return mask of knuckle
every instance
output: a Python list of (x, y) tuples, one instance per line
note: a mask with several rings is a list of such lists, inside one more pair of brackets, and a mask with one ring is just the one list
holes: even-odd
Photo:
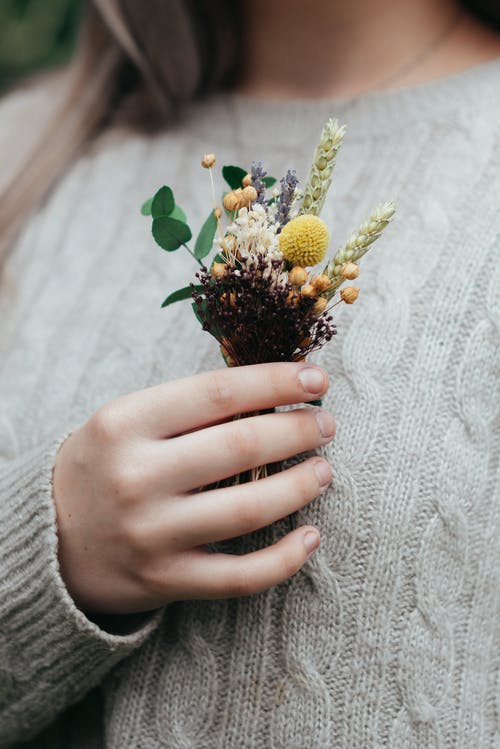
[(147, 596), (155, 599), (166, 600), (174, 600), (179, 593), (177, 580), (178, 576), (178, 565), (174, 558), (166, 558), (162, 555), (161, 557), (152, 557), (141, 564), (136, 572), (136, 576), (140, 585)]
[(257, 461), (260, 450), (261, 439), (257, 429), (250, 419), (244, 418), (232, 423), (230, 432), (228, 436), (228, 448), (233, 452), (238, 454), (244, 463), (249, 464), (253, 464)]
[(319, 482), (312, 466), (308, 465), (300, 468), (297, 472), (294, 483), (297, 499), (302, 506), (308, 503), (318, 495), (320, 491)]
[(137, 556), (144, 559), (150, 559), (151, 553), (151, 534), (147, 528), (139, 521), (137, 517), (134, 516), (129, 518), (122, 518), (120, 526), (120, 535), (127, 548)]
[(231, 585), (232, 591), (232, 595), (240, 597), (249, 595), (254, 592), (255, 582), (252, 574), (247, 565), (241, 564), (235, 568)]
[(234, 401), (234, 393), (227, 373), (222, 370), (213, 372), (207, 375), (206, 393), (208, 401), (218, 410), (224, 411), (230, 409)]
[(111, 490), (116, 498), (122, 503), (127, 504), (135, 504), (140, 498), (144, 490), (144, 476), (142, 468), (132, 461), (121, 460), (114, 465), (110, 470), (108, 479)]
[(111, 403), (104, 406), (94, 413), (88, 422), (88, 426), (92, 440), (100, 444), (107, 444), (116, 442), (123, 437), (124, 425), (125, 427), (123, 416), (120, 409), (115, 404)]
[(256, 529), (262, 527), (265, 523), (264, 517), (265, 513), (262, 498), (258, 495), (254, 496), (250, 495), (245, 497), (235, 508), (235, 516), (236, 524), (239, 528), (248, 529)]
[(136, 573), (140, 584), (145, 593), (153, 598), (160, 597), (167, 597), (169, 588), (166, 570), (158, 564), (154, 564), (152, 561), (148, 561), (137, 568)]
[(270, 368), (268, 378), (268, 387), (273, 399), (276, 403), (280, 402), (286, 388), (286, 380), (284, 376), (284, 372), (282, 367), (279, 365)]

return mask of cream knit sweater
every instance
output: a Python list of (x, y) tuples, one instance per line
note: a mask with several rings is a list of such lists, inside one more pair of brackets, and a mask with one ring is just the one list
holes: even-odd
[[(363, 97), (359, 101), (256, 103), (243, 97), (221, 96), (195, 107), (155, 139), (115, 130), (104, 137), (69, 172), (43, 209), (27, 225), (9, 262), (0, 305), (0, 748), (33, 738), (36, 749), (304, 749), (493, 749), (498, 739), (495, 676), (497, 609), (495, 506), (499, 500), (500, 171), (500, 59), (419, 87)], [(58, 572), (55, 516), (51, 492), (51, 470), (58, 443), (102, 404), (120, 394), (221, 365), (215, 341), (201, 331), (187, 305), (160, 310), (164, 295), (185, 282), (195, 270), (188, 253), (165, 254), (154, 245), (138, 206), (162, 183), (172, 184), (193, 225), (200, 226), (210, 204), (206, 174), (198, 165), (202, 152), (216, 151), (220, 163), (246, 164), (261, 158), (276, 177), (292, 166), (304, 178), (323, 121), (333, 114), (349, 126), (323, 216), (332, 228), (334, 244), (342, 243), (380, 200), (397, 199), (397, 219), (363, 262), (358, 303), (337, 309), (338, 336), (315, 359), (330, 371), (331, 387), (326, 403), (338, 422), (337, 438), (324, 450), (334, 469), (333, 488), (301, 512), (299, 522), (318, 525), (322, 547), (296, 576), (266, 592), (242, 599), (176, 603), (137, 622), (123, 619), (124, 635), (114, 625), (92, 622), (73, 603)], [(31, 116), (26, 93), (7, 98), (0, 113), (3, 131), (13, 133), (17, 118)], [(281, 523), (223, 547), (243, 551), (266, 545), (286, 531)]]

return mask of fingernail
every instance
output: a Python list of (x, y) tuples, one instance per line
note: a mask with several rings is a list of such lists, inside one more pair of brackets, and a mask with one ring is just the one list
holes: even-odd
[(316, 549), (317, 549), (320, 543), (320, 538), (318, 533), (313, 531), (307, 531), (304, 535), (303, 540), (305, 548), (309, 555)]
[(318, 423), (321, 434), (325, 439), (329, 439), (334, 437), (335, 433), (335, 422), (332, 415), (328, 411), (321, 409), (317, 409), (315, 412), (315, 416)]
[(324, 461), (319, 461), (314, 464), (314, 469), (321, 487), (323, 488), (329, 485), (332, 477), (332, 471), (330, 465)]
[(319, 394), (324, 392), (325, 376), (321, 369), (314, 367), (305, 367), (298, 372), (298, 377), (305, 391), (311, 394)]

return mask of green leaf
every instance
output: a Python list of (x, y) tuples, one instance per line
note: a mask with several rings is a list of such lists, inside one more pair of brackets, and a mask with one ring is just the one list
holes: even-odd
[(234, 166), (224, 166), (222, 170), (222, 174), (224, 178), (232, 190), (242, 187), (242, 181), (248, 172), (240, 167)]
[(276, 183), (277, 179), (271, 176), (264, 176), (262, 180), (267, 188), (269, 188), (273, 186)]
[(142, 215), (147, 216), (151, 215), (151, 206), (154, 198), (150, 198), (146, 201), (145, 201), (141, 207), (140, 211)]
[(171, 293), (164, 301), (161, 306), (163, 308), (168, 306), (173, 303), (187, 299), (191, 297), (193, 291), (201, 291), (204, 287), (201, 285), (195, 285), (194, 288), (190, 285), (177, 290)]
[(181, 221), (185, 223), (186, 223), (186, 215), (182, 208), (180, 206), (176, 204), (173, 210), (169, 215), (170, 217)]
[[(195, 316), (200, 324), (201, 325), (203, 326), (204, 322), (200, 315), (198, 305), (195, 301), (191, 304)], [(205, 308), (205, 304), (204, 300), (201, 304), (203, 310), (204, 306)]]
[(176, 250), (182, 245), (189, 241), (192, 237), (191, 231), (188, 225), (178, 220), (165, 216), (161, 216), (154, 219), (152, 225), (152, 233), (155, 240), (160, 247), (167, 251), (172, 251)]
[(207, 256), (211, 251), (213, 246), (214, 238), (217, 227), (217, 220), (212, 210), (202, 227), (195, 243), (194, 254), (197, 259), (201, 259)]
[(157, 191), (152, 201), (151, 208), (151, 214), (154, 219), (164, 216), (169, 216), (173, 211), (175, 207), (175, 202), (173, 192), (170, 187), (164, 186)]

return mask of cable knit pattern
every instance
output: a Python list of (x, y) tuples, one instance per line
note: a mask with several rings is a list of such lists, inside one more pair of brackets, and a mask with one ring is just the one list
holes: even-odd
[[(111, 130), (71, 170), (41, 212), (29, 223), (8, 265), (8, 278), (17, 280), (15, 294), (1, 294), (0, 429), (0, 748), (28, 738), (50, 721), (51, 738), (70, 720), (82, 726), (92, 702), (73, 704), (100, 683), (104, 714), (101, 740), (106, 749), (359, 749), (494, 749), (499, 738), (496, 660), (498, 645), (498, 562), (500, 310), (500, 106), (491, 93), (500, 84), (499, 60), (423, 86), (351, 100), (273, 103), (226, 95), (195, 105), (175, 124), (155, 138)], [(242, 599), (177, 602), (129, 636), (116, 637), (88, 621), (72, 604), (57, 571), (55, 515), (50, 495), (50, 471), (58, 439), (110, 398), (138, 388), (221, 365), (217, 348), (182, 304), (163, 312), (157, 306), (169, 291), (183, 284), (195, 270), (188, 255), (167, 255), (155, 249), (137, 207), (160, 183), (172, 184), (195, 229), (204, 220), (209, 193), (195, 154), (214, 150), (220, 162), (246, 165), (258, 157), (278, 178), (289, 166), (305, 177), (321, 125), (331, 115), (349, 126), (323, 216), (332, 229), (333, 245), (340, 245), (381, 199), (397, 199), (397, 217), (375, 249), (363, 259), (358, 303), (337, 308), (338, 336), (315, 358), (330, 372), (331, 386), (326, 402), (338, 421), (337, 439), (323, 451), (335, 471), (332, 488), (299, 513), (299, 522), (318, 526), (323, 544), (297, 575), (268, 591)], [(218, 550), (241, 554), (278, 540), (289, 529), (286, 519), (250, 535), (213, 545)], [(73, 730), (64, 749), (88, 749), (82, 732)], [(51, 746), (44, 732), (30, 747)]]

